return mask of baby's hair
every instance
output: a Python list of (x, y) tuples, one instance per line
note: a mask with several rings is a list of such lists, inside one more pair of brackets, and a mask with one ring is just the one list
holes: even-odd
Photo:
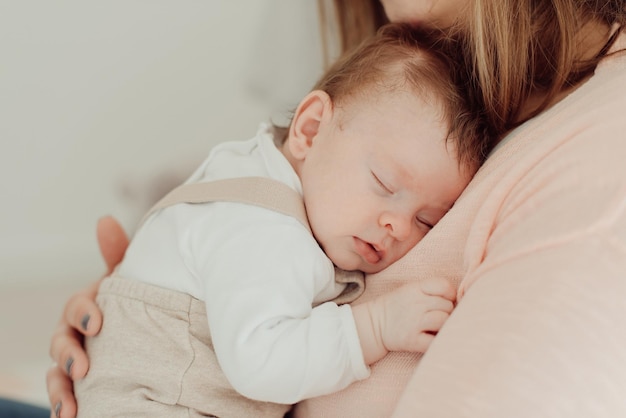
[(378, 92), (382, 93), (397, 90), (408, 90), (441, 109), (442, 121), (449, 126), (448, 141), (452, 142), (460, 164), (475, 168), (484, 161), (491, 143), (486, 125), (479, 109), (472, 109), (461, 85), (456, 80), (451, 61), (434, 47), (435, 37), (409, 24), (389, 24), (380, 28), (376, 35), (367, 39), (356, 48), (339, 58), (325, 73), (312, 89), (325, 91), (330, 97), (334, 107), (340, 106), (350, 100)]

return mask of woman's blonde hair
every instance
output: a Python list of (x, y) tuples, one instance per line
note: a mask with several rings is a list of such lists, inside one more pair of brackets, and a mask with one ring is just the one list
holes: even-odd
[(332, 61), (333, 55), (344, 53), (356, 47), (366, 38), (375, 34), (380, 27), (389, 22), (385, 15), (383, 7), (379, 0), (318, 0), (318, 4), (322, 42), (324, 49), (324, 59), (327, 64)]
[[(450, 28), (441, 31), (439, 46), (447, 54), (458, 62), (469, 89), (470, 99), (474, 105), (482, 107), (493, 130), (500, 135), (543, 110), (560, 91), (592, 74), (597, 64), (605, 55), (626, 21), (626, 2), (622, 0), (470, 0), (467, 14)], [(371, 35), (375, 27), (385, 21), (384, 13), (378, 1), (357, 1), (334, 0), (334, 18), (328, 13), (322, 15), (322, 32), (327, 34), (325, 39), (338, 39), (344, 49), (354, 47), (354, 40)], [(606, 26), (607, 36), (615, 23), (620, 26), (603, 48), (590, 57), (582, 57), (581, 45), (581, 31), (588, 25), (598, 21)], [(544, 99), (530, 114), (526, 111), (530, 94), (541, 92)], [(328, 11), (328, 0), (319, 0), (320, 4)], [(352, 25), (350, 21), (358, 21), (360, 25)]]

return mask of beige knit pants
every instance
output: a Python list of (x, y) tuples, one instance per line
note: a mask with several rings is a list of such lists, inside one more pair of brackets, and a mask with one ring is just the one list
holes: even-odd
[(250, 400), (238, 394), (229, 384), (219, 366), (214, 352), (207, 322), (204, 303), (189, 295), (117, 277), (104, 279), (96, 299), (103, 312), (104, 320), (101, 332), (95, 337), (85, 340), (91, 367), (86, 378), (75, 383), (75, 391), (78, 402), (79, 418), (92, 417), (213, 417), (226, 418), (267, 417), (280, 418), (289, 410), (290, 406)]

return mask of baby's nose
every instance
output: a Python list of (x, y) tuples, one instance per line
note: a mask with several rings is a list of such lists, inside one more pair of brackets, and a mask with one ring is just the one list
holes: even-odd
[(399, 214), (388, 213), (384, 218), (383, 224), (393, 238), (399, 241), (403, 241), (409, 238), (411, 234), (413, 223), (411, 217), (405, 215)]

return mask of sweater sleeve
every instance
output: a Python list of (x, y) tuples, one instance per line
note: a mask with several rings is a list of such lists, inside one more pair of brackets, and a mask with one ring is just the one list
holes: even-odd
[[(206, 240), (200, 224), (190, 238), (194, 256), (193, 269), (203, 283), (209, 325), (217, 358), (228, 380), (239, 393), (252, 399), (290, 404), (306, 398), (333, 392), (369, 375), (369, 369), (364, 363), (356, 328), (350, 306), (327, 303), (312, 307), (316, 295), (334, 285), (334, 268), (308, 231), (294, 219), (257, 207), (241, 208), (248, 214), (241, 214), (235, 224), (227, 224), (233, 216), (225, 216), (220, 231), (211, 231), (211, 240)], [(227, 207), (229, 203), (214, 203)]]
[(621, 119), (602, 116), (603, 123), (598, 123), (598, 114), (610, 115), (611, 110), (599, 106), (587, 112), (579, 112), (576, 123), (567, 124), (569, 139), (530, 166), (502, 200), (489, 227), (479, 233), (487, 236), (485, 249), (461, 284), (463, 295), (457, 307), (415, 372), (393, 416), (397, 418), (417, 416), (440, 417), (550, 417), (557, 418), (626, 416), (626, 329), (623, 324), (626, 313), (626, 179), (624, 168), (626, 152)]

